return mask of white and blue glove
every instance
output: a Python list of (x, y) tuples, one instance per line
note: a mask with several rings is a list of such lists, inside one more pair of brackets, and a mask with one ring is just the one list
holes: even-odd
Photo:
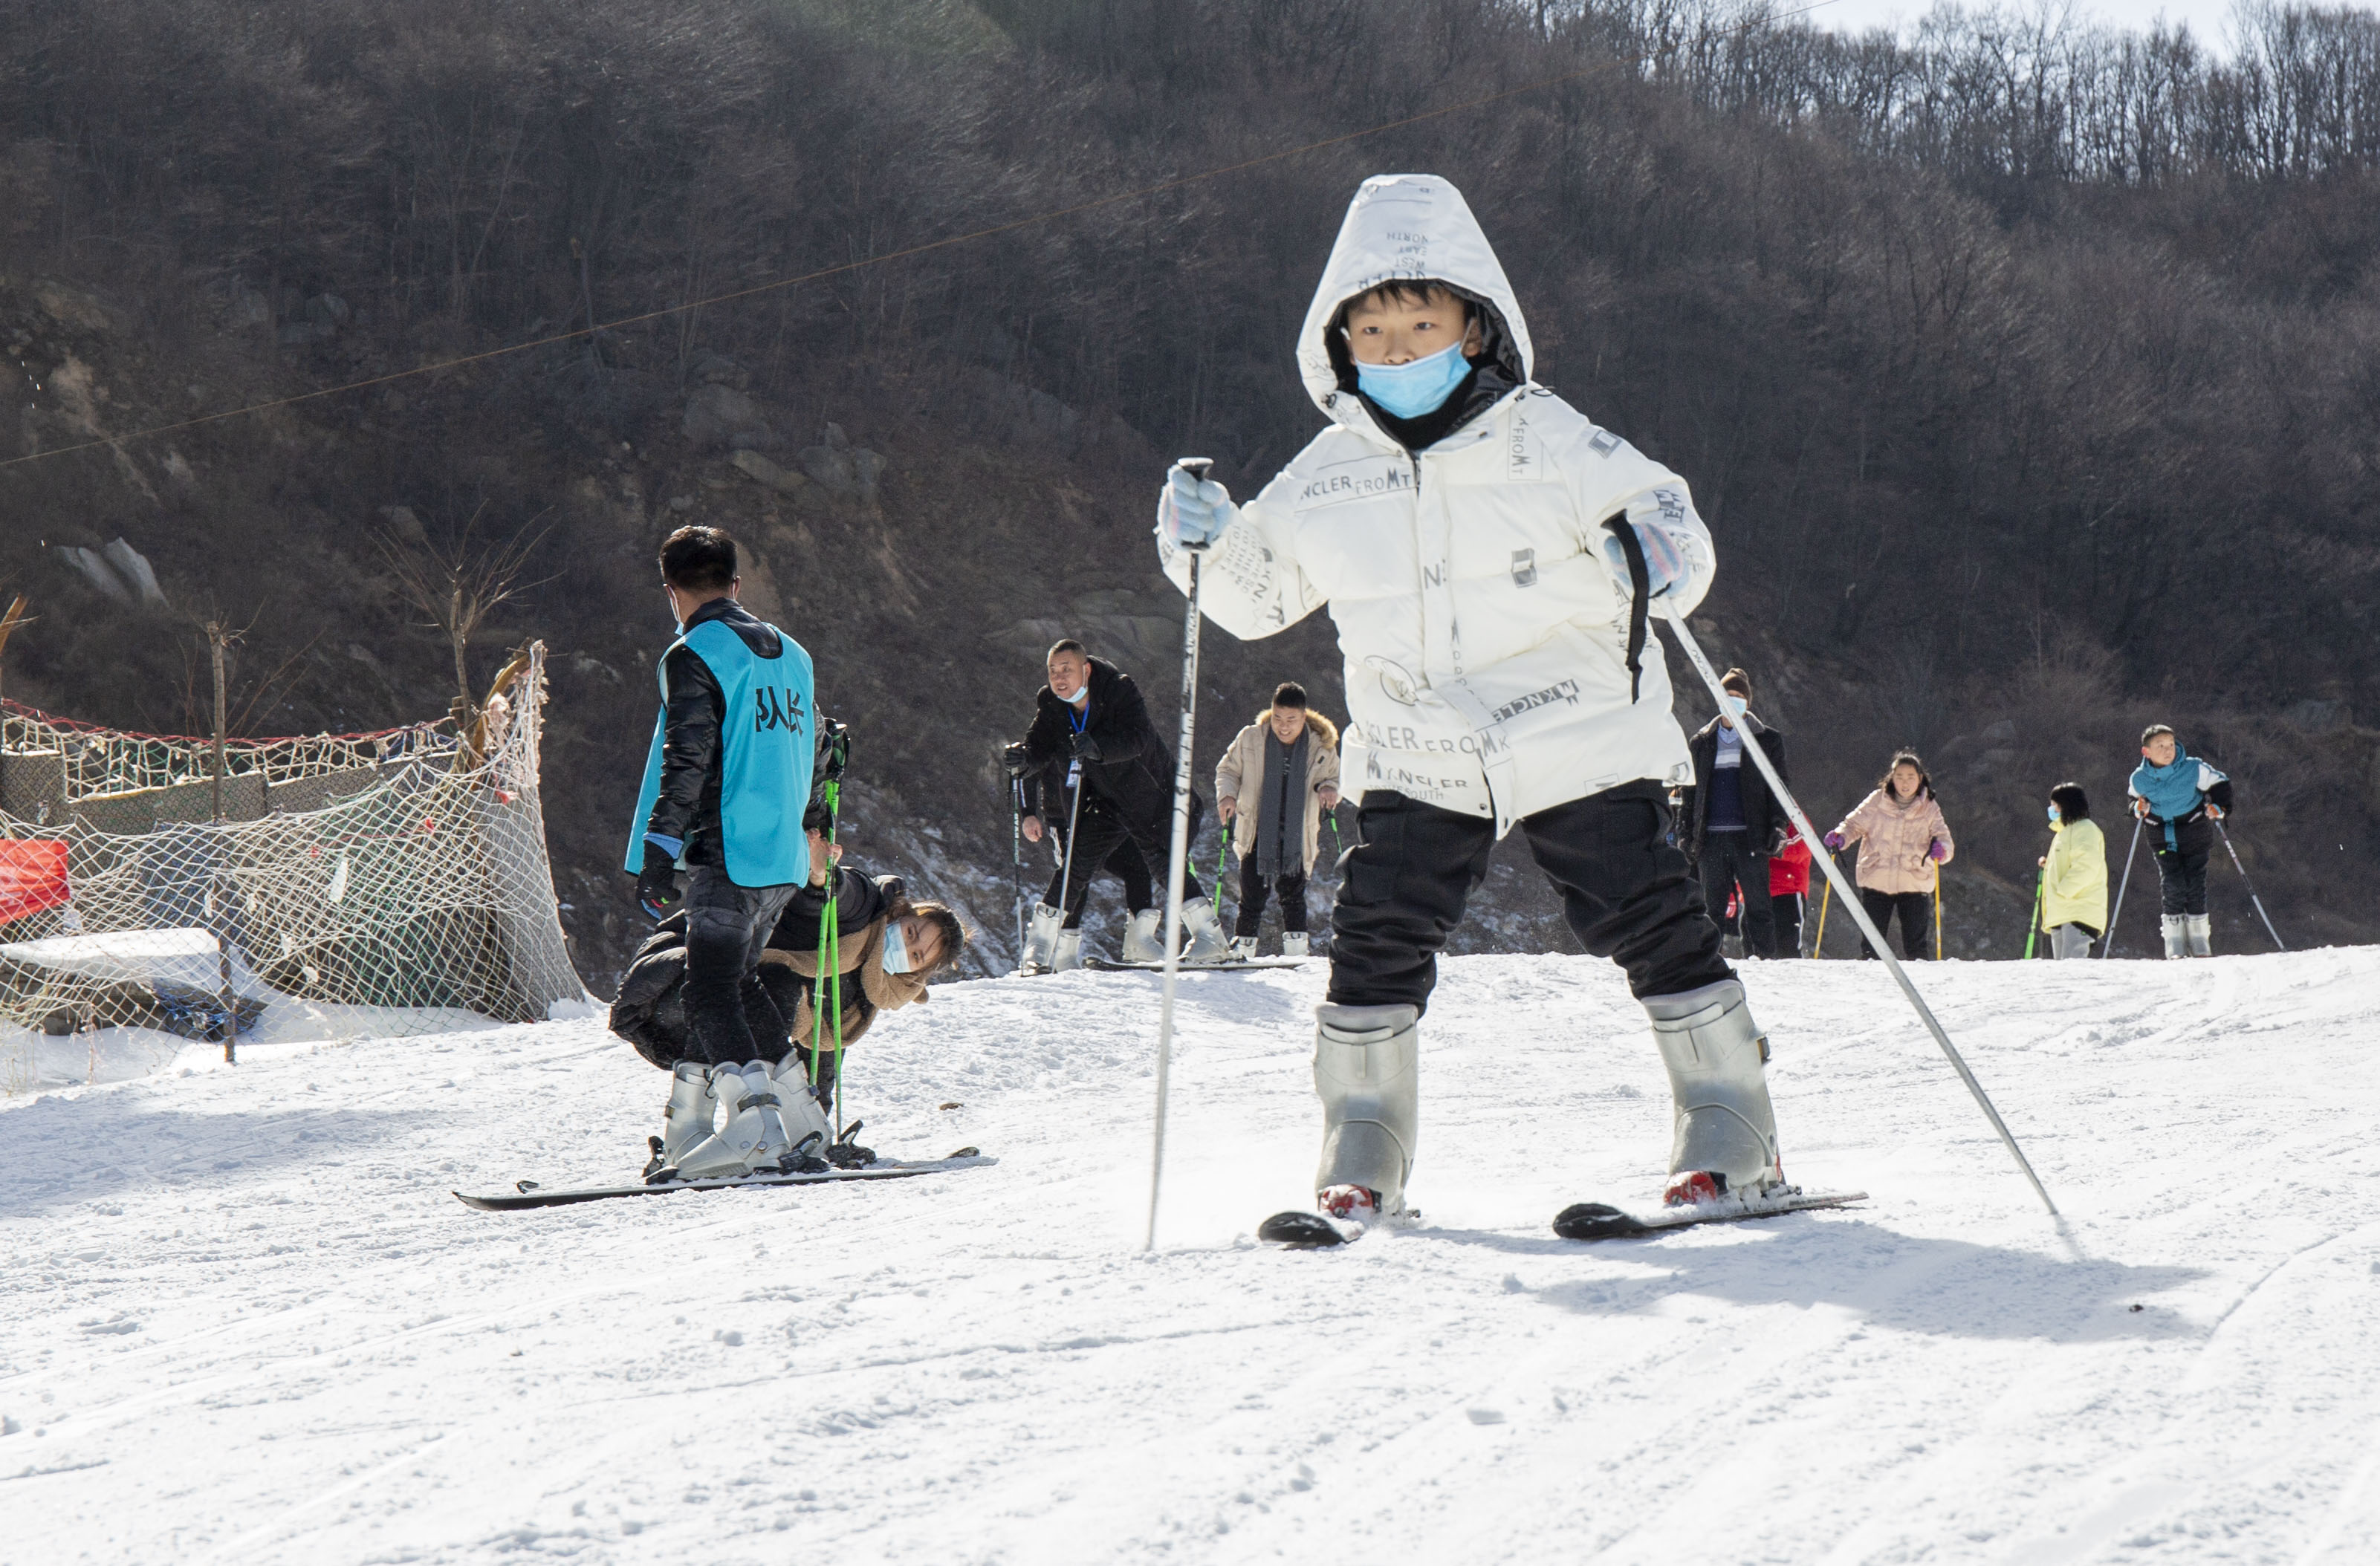
[[(1655, 523), (1630, 523), (1639, 540), (1646, 567), (1648, 597), (1658, 599), (1686, 580), (1691, 573), (1691, 564), (1683, 544), (1673, 535)], [(1623, 545), (1617, 536), (1606, 535), (1601, 549), (1617, 582), (1626, 590), (1633, 591), (1633, 578)]]
[(1237, 514), (1226, 488), (1216, 480), (1196, 479), (1178, 464), (1169, 469), (1160, 498), (1157, 522), (1160, 534), (1178, 545), (1197, 549), (1212, 544), (1229, 526)]

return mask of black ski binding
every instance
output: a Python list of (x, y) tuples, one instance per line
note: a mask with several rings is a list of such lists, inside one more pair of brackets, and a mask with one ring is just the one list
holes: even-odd
[(864, 1124), (864, 1121), (854, 1121), (844, 1132), (840, 1140), (823, 1149), (823, 1159), (835, 1168), (848, 1170), (869, 1166), (877, 1162), (877, 1155), (872, 1149), (856, 1145), (854, 1139)]

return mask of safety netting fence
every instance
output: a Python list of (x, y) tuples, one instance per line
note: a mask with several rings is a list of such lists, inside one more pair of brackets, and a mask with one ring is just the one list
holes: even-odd
[(211, 739), (135, 734), (63, 720), (9, 701), (0, 719), (0, 1092), (152, 1070), (194, 1043), (263, 1043), (425, 1033), (569, 1015), (593, 1003), (566, 955), (546, 848), (539, 783), (545, 650), (534, 642), (512, 657), (477, 715), (370, 734), (232, 741)]

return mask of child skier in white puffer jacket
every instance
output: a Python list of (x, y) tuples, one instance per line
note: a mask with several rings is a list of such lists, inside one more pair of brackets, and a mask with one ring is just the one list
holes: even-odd
[(1650, 1016), (1676, 1097), (1670, 1201), (1690, 1202), (1782, 1184), (1761, 1038), (1668, 827), (1667, 790), (1693, 777), (1659, 648), (1645, 648), (1649, 613), (1697, 605), (1715, 574), (1713, 548), (1682, 480), (1532, 381), (1529, 333), (1500, 265), (1459, 191), (1433, 176), (1384, 176), (1365, 182), (1351, 205), (1297, 344), (1303, 379), (1330, 424), (1245, 506), (1177, 466), (1160, 494), (1158, 546), (1166, 570), (1186, 589), (1191, 547), (1208, 546), (1200, 596), (1207, 617), (1244, 639), (1273, 635), (1327, 604), (1345, 657), (1344, 787), (1360, 801), (1360, 830), (1335, 910), (1329, 1002), (1319, 1009), (1315, 1074), (1326, 1117), (1318, 1189), (1324, 1214), (1356, 1220), (1402, 1211), (1417, 1132), (1417, 1029), (1442, 949), (1500, 835), (1519, 826), (1587, 950), (1620, 961)]

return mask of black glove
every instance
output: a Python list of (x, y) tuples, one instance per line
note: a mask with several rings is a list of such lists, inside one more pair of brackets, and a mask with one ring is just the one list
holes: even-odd
[(1103, 752), (1096, 738), (1087, 732), (1077, 732), (1071, 734), (1069, 740), (1072, 754), (1076, 759), (1095, 763), (1103, 760)]
[(1028, 748), (1022, 741), (1006, 745), (1002, 751), (1002, 764), (1007, 775), (1013, 779), (1022, 778), (1032, 770)]
[(683, 907), (684, 898), (678, 888), (676, 868), (671, 856), (658, 846), (647, 844), (642, 869), (637, 880), (638, 899), (645, 912), (657, 922), (666, 918)]

